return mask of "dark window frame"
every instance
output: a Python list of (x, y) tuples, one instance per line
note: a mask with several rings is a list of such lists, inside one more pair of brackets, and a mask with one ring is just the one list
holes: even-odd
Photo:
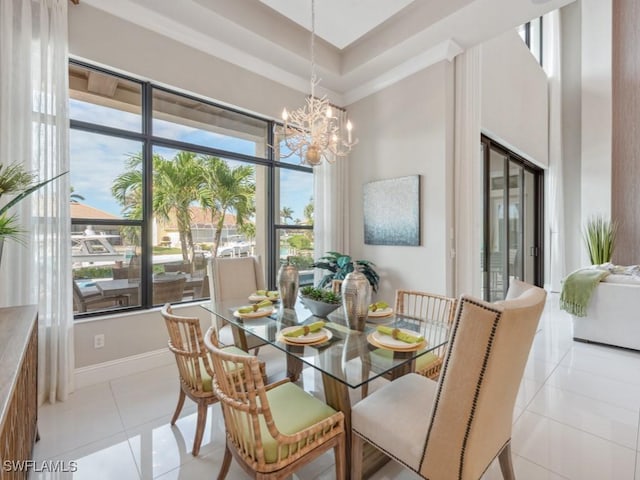
[(152, 228), (153, 214), (151, 210), (152, 200), (152, 168), (153, 148), (157, 146), (195, 152), (263, 167), (267, 168), (267, 207), (267, 211), (265, 239), (267, 256), (264, 263), (268, 288), (275, 289), (276, 275), (279, 265), (279, 255), (277, 241), (277, 236), (280, 229), (307, 231), (314, 229), (313, 225), (283, 225), (276, 222), (279, 217), (275, 203), (275, 173), (277, 168), (313, 173), (312, 167), (282, 162), (275, 159), (273, 148), (268, 147), (266, 158), (248, 155), (216, 148), (155, 136), (152, 131), (153, 113), (153, 91), (159, 90), (225, 110), (266, 122), (267, 126), (267, 145), (273, 145), (275, 128), (283, 125), (270, 119), (251, 114), (193, 95), (188, 94), (163, 86), (75, 59), (70, 59), (69, 64), (133, 82), (141, 85), (141, 131), (137, 132), (76, 120), (70, 120), (70, 129), (141, 142), (143, 158), (143, 214), (141, 220), (123, 219), (112, 219), (72, 218), (71, 225), (120, 226), (136, 226), (141, 228), (141, 286), (140, 305), (76, 314), (74, 318), (82, 319), (125, 311), (137, 311), (155, 308), (152, 302), (152, 281), (153, 255)]

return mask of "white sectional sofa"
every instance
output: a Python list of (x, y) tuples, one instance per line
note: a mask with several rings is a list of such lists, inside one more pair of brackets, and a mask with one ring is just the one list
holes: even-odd
[(633, 349), (640, 350), (640, 278), (635, 276), (611, 274), (598, 284), (594, 291), (587, 309), (587, 317), (572, 316), (573, 322), (573, 340), (592, 342)]

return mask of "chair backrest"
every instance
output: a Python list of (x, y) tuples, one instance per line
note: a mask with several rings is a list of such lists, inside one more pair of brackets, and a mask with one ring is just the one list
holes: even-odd
[(164, 271), (168, 273), (174, 273), (178, 272), (187, 273), (192, 273), (192, 262), (174, 262), (172, 263), (167, 263), (163, 265)]
[(265, 290), (264, 274), (259, 256), (250, 256), (248, 257), (241, 257), (229, 258), (213, 257), (209, 260), (208, 271), (210, 286), (210, 291), (212, 298), (216, 301), (223, 301), (228, 299), (241, 298), (245, 298), (258, 290)]
[(129, 269), (124, 267), (112, 267), (112, 279), (116, 280), (117, 279), (128, 279), (129, 277)]
[(153, 282), (153, 304), (164, 304), (170, 302), (179, 302), (183, 300), (186, 278), (181, 276), (177, 278), (168, 280), (156, 281)]
[[(227, 432), (238, 451), (249, 464), (264, 464), (269, 463), (265, 455), (263, 442), (265, 438), (260, 429), (261, 424), (266, 425), (270, 436), (277, 440), (281, 435), (274, 423), (258, 358), (251, 355), (237, 355), (219, 348), (214, 342), (208, 339), (209, 332), (215, 335), (212, 327), (205, 337), (205, 342), (212, 355), (213, 368), (214, 372), (213, 389), (221, 404)], [(286, 456), (288, 452), (281, 452), (278, 454)]]
[[(457, 300), (453, 298), (425, 292), (402, 290), (396, 290), (396, 302), (395, 309), (396, 313), (407, 317), (408, 321), (414, 321), (425, 325), (418, 327), (425, 337), (428, 343), (432, 345), (446, 339), (446, 333), (448, 333), (453, 322)], [(441, 357), (442, 357), (446, 349), (445, 345), (432, 352)], [(437, 327), (437, 323), (446, 326), (446, 330)], [(429, 325), (434, 328), (426, 328)]]
[(508, 300), (493, 304), (467, 296), (462, 297), (456, 314), (425, 441), (420, 473), (426, 478), (480, 478), (488, 465), (500, 452), (511, 437), (513, 409), (530, 349), (545, 302), (546, 292), (542, 289), (514, 280)]
[(203, 384), (203, 378), (212, 378), (213, 372), (209, 350), (205, 346), (200, 326), (200, 320), (195, 317), (184, 317), (173, 314), (170, 304), (165, 304), (161, 311), (161, 315), (164, 319), (169, 335), (168, 347), (174, 353), (180, 376), (181, 381), (195, 396), (208, 394)]
[(136, 283), (140, 281), (141, 275), (141, 270), (140, 259), (138, 255), (133, 255), (129, 261), (128, 270), (128, 279), (130, 283)]

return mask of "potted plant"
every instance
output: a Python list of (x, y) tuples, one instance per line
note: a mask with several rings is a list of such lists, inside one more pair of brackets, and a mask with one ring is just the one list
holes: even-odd
[[(318, 287), (322, 288), (331, 285), (332, 280), (344, 280), (347, 274), (354, 270), (352, 257), (338, 252), (327, 252), (327, 254), (314, 264), (314, 267), (329, 271), (320, 281)], [(360, 270), (367, 278), (374, 292), (377, 292), (379, 283), (379, 276), (374, 268), (375, 264), (366, 260), (356, 260), (355, 263), (359, 266)]]
[(60, 174), (48, 180), (37, 183), (35, 174), (26, 171), (21, 164), (12, 164), (5, 166), (0, 163), (0, 199), (4, 194), (15, 195), (11, 200), (4, 205), (0, 207), (0, 259), (2, 254), (2, 249), (5, 238), (20, 242), (22, 242), (21, 236), (23, 232), (18, 225), (18, 220), (16, 214), (10, 215), (8, 211), (26, 197), (40, 188), (58, 178), (66, 172)]
[(338, 308), (341, 304), (341, 296), (327, 289), (308, 286), (300, 289), (300, 295), (302, 303), (316, 316), (321, 317), (325, 317)]
[(614, 251), (617, 228), (617, 223), (605, 219), (601, 216), (597, 216), (592, 218), (587, 222), (584, 233), (584, 238), (588, 251), (591, 263), (597, 265), (610, 262)]

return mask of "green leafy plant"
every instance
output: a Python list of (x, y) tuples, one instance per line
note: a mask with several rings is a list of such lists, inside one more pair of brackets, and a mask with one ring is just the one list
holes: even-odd
[(306, 297), (316, 301), (332, 304), (341, 304), (341, 296), (329, 290), (323, 288), (319, 288), (310, 286), (307, 286), (300, 289), (300, 294), (304, 297)]
[[(327, 254), (314, 264), (314, 267), (329, 271), (320, 281), (318, 287), (323, 288), (331, 284), (332, 280), (344, 280), (347, 274), (354, 270), (352, 257), (338, 252), (327, 252)], [(374, 292), (377, 292), (379, 283), (379, 276), (374, 268), (375, 264), (366, 260), (356, 260), (355, 263), (359, 266), (360, 270), (367, 278)]]
[(8, 211), (14, 206), (35, 191), (58, 178), (67, 172), (64, 172), (48, 180), (36, 183), (36, 177), (33, 173), (26, 171), (22, 165), (18, 164), (13, 164), (5, 166), (0, 163), (0, 199), (4, 194), (15, 195), (12, 199), (0, 208), (0, 239), (7, 238), (21, 242), (21, 234), (23, 233), (18, 224), (18, 220), (16, 215), (9, 215)]
[(606, 263), (611, 261), (612, 255), (614, 250), (617, 228), (617, 223), (607, 220), (601, 216), (597, 216), (590, 219), (587, 223), (584, 232), (584, 238), (588, 251), (591, 263), (595, 265)]

